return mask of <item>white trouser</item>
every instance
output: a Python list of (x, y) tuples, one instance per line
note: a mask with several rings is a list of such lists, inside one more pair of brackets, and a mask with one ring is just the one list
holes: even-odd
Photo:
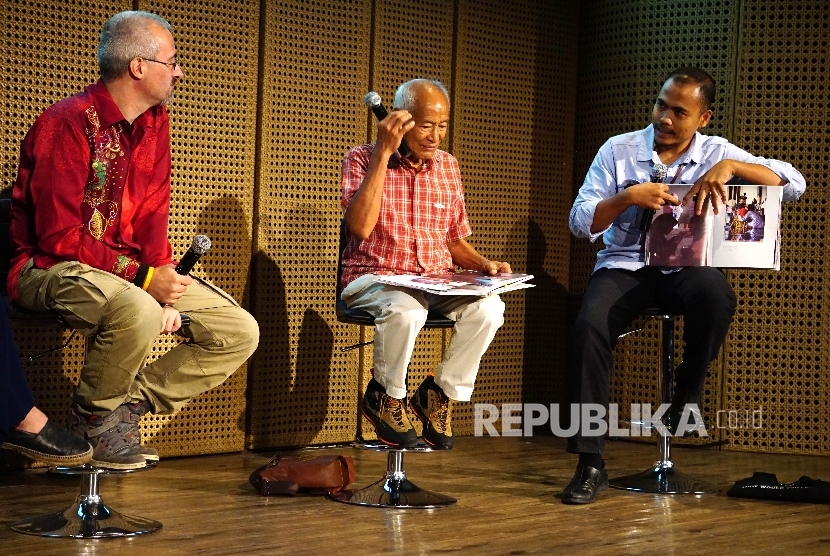
[(341, 296), (350, 309), (361, 309), (375, 316), (374, 355), (374, 378), (385, 388), (388, 395), (400, 399), (407, 397), (406, 375), (416, 339), (426, 320), (428, 311), (436, 311), (456, 321), (450, 343), (435, 373), (435, 383), (453, 400), (470, 401), (481, 358), (504, 321), (504, 304), (498, 296), (444, 296), (375, 282), (375, 275), (367, 274), (352, 281), (343, 291)]

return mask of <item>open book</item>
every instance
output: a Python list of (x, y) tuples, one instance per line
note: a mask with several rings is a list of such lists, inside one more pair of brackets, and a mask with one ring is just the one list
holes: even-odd
[(388, 284), (420, 290), (439, 295), (474, 295), (479, 296), (496, 295), (511, 291), (533, 287), (533, 285), (526, 282), (534, 277), (528, 274), (508, 273), (500, 273), (494, 276), (486, 275), (480, 272), (468, 271), (458, 273), (423, 275), (400, 275), (378, 276), (377, 281)]
[[(664, 267), (709, 266), (728, 268), (753, 268), (780, 269), (780, 220), (783, 188), (774, 186), (743, 185), (739, 186), (727, 186), (728, 198), (726, 207), (720, 206), (719, 214), (714, 214), (708, 198), (702, 216), (694, 215), (694, 202), (690, 201), (686, 206), (665, 205), (662, 211), (656, 211), (645, 239), (645, 264)], [(682, 200), (693, 185), (670, 185), (669, 192)]]

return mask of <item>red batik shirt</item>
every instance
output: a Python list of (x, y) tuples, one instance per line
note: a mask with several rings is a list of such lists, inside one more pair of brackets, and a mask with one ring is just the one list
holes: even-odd
[[(425, 161), (417, 170), (396, 153), (389, 159), (378, 221), (369, 237), (362, 241), (349, 234), (343, 257), (342, 287), (366, 273), (387, 275), (404, 274), (428, 274), (450, 272), (454, 269), (448, 244), (470, 236), (471, 230), (465, 209), (462, 183), (457, 160), (447, 152), (437, 150), (434, 157)], [(365, 176), (374, 144), (352, 148), (347, 154), (342, 165), (342, 206), (345, 211)]]
[(34, 267), (44, 269), (65, 261), (77, 261), (114, 274), (128, 281), (133, 281), (140, 263), (156, 266), (170, 263), (172, 251), (167, 235), (169, 210), (171, 165), (168, 114), (162, 106), (152, 107), (128, 124), (101, 80), (81, 92), (50, 107), (37, 119), (22, 143), (18, 176), (12, 192), (11, 238), (14, 249), (8, 280), (9, 298), (16, 300), (18, 274), (27, 260), (33, 257)]

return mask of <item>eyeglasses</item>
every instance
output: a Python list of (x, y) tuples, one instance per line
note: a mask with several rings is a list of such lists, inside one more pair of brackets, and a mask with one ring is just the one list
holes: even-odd
[(146, 58), (141, 57), (143, 60), (157, 63), (162, 64), (168, 67), (173, 71), (180, 67), (178, 60), (174, 60), (173, 62), (165, 62), (157, 60)]

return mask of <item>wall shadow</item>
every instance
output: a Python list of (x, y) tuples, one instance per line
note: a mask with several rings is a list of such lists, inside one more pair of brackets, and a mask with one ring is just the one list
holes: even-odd
[(564, 401), (564, 382), (569, 330), (568, 295), (567, 289), (554, 278), (544, 267), (548, 249), (545, 234), (539, 225), (532, 220), (518, 224), (515, 233), (527, 234), (527, 273), (532, 274), (535, 287), (526, 291), (524, 339), (524, 356), (523, 403), (560, 403)]

